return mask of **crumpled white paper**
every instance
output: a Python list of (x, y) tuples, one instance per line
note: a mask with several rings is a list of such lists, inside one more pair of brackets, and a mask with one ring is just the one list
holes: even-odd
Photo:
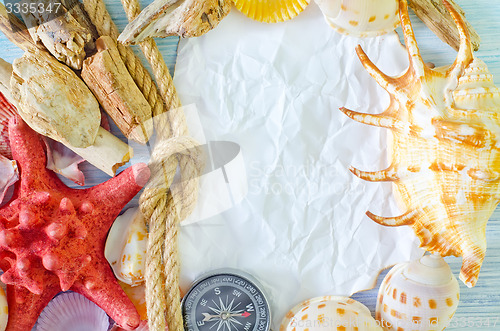
[[(370, 113), (381, 113), (389, 103), (388, 96), (365, 71), (354, 52), (359, 43), (374, 62), (387, 74), (398, 75), (408, 66), (407, 54), (395, 33), (365, 40), (339, 35), (326, 24), (317, 6), (312, 3), (304, 13), (289, 22), (272, 25), (254, 22), (234, 10), (212, 31), (201, 37), (180, 41), (174, 79), (182, 104), (196, 107), (206, 141), (229, 141), (239, 144), (244, 161), (234, 178), (246, 177), (248, 192), (241, 202), (226, 211), (202, 221), (183, 226), (180, 237), (181, 271), (181, 285), (185, 291), (194, 279), (210, 270), (227, 267), (240, 269), (253, 275), (262, 283), (270, 303), (273, 316), (273, 328), (277, 329), (285, 313), (302, 300), (323, 295), (347, 295), (372, 287), (380, 270), (395, 263), (414, 259), (421, 255), (411, 228), (387, 228), (378, 225), (364, 215), (367, 210), (385, 216), (401, 215), (392, 198), (390, 184), (365, 182), (348, 171), (350, 164), (362, 170), (379, 170), (389, 166), (385, 151), (387, 130), (360, 124), (350, 119), (338, 110), (342, 106), (355, 110)], [(207, 199), (217, 199), (215, 192)], [(199, 203), (208, 204), (206, 196)]]

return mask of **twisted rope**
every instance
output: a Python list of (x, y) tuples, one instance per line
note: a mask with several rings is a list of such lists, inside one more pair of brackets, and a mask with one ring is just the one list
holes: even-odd
[[(155, 42), (150, 39), (140, 44), (142, 51), (150, 64), (158, 86), (153, 81), (138, 57), (133, 52), (131, 48), (118, 44), (119, 53), (133, 79), (150, 104), (157, 135), (156, 145), (150, 160), (151, 178), (140, 198), (140, 208), (149, 224), (149, 235), (146, 262), (146, 299), (149, 331), (164, 331), (167, 319), (169, 331), (183, 331), (183, 322), (180, 307), (178, 248), (178, 236), (179, 222), (193, 210), (196, 202), (198, 187), (197, 178), (203, 165), (201, 153), (196, 142), (189, 135), (183, 112), (179, 108), (181, 104), (174, 86), (171, 75)], [(100, 35), (107, 35), (116, 40), (119, 32), (106, 9), (103, 0), (83, 0), (84, 7)], [(133, 20), (141, 12), (138, 0), (121, 0), (129, 21)], [(179, 164), (181, 183), (171, 185)]]

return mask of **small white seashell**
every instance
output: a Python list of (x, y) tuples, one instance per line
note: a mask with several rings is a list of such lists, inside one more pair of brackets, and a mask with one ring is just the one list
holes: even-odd
[(322, 11), (326, 20), (330, 26), (340, 33), (360, 37), (371, 37), (381, 35), (395, 30), (399, 23), (399, 6), (397, 0), (315, 0)]
[(383, 330), (377, 325), (377, 321), (372, 317), (368, 308), (356, 300), (347, 297), (335, 296), (324, 296), (304, 301), (290, 310), (286, 315), (281, 324), (279, 331), (303, 331), (307, 330), (312, 331), (335, 330), (356, 331), (354, 330), (374, 331)]
[(376, 311), (376, 318), (386, 330), (443, 330), (448, 324), (457, 308), (459, 300), (459, 283), (452, 273), (449, 266), (442, 257), (435, 255), (427, 255), (416, 261), (399, 264), (393, 267), (384, 279), (379, 290)]
[(44, 309), (40, 315), (35, 328), (36, 331), (65, 331), (69, 330), (76, 331), (107, 331), (110, 325), (108, 315), (94, 303), (87, 299), (82, 295), (72, 292), (66, 292), (55, 297)]
[(131, 208), (116, 219), (110, 230), (106, 243), (105, 252), (105, 256), (112, 268), (117, 278), (121, 281), (129, 285), (134, 286), (138, 285), (144, 281), (144, 266), (146, 254), (148, 234), (144, 218), (138, 208)]

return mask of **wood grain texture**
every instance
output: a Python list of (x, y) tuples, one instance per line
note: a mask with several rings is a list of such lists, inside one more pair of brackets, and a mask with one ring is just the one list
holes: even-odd
[[(486, 256), (477, 285), (470, 290), (461, 283), (461, 301), (451, 325), (447, 330), (500, 330), (500, 209), (496, 210), (488, 225), (487, 232), (488, 248)], [(469, 21), (481, 37), (481, 46), (476, 55), (485, 61), (493, 75), (496, 85), (500, 86), (500, 22), (496, 9), (500, 10), (500, 2), (488, 0), (455, 0), (465, 12)], [(432, 62), (438, 66), (449, 64), (454, 60), (456, 53), (451, 47), (445, 44), (430, 31), (430, 30), (412, 14), (412, 18), (417, 39), (424, 60)], [(172, 74), (174, 69), (178, 38), (171, 37), (166, 39), (156, 39), (157, 43)], [(125, 26), (127, 21), (119, 0), (106, 0), (108, 9), (121, 32)], [(2, 35), (0, 35), (0, 57), (10, 62), (15, 58), (20, 56), (22, 52)], [(364, 303), (374, 312), (378, 287), (386, 272), (382, 272), (375, 289), (354, 294), (354, 298)], [(90, 166), (84, 165), (87, 181), (87, 186), (92, 186), (108, 178)], [(461, 258), (447, 258), (454, 272), (458, 277), (461, 264)], [(142, 1), (143, 7), (150, 1)], [(137, 205), (137, 199), (131, 203)], [(489, 322), (490, 326), (485, 326), (485, 322)]]

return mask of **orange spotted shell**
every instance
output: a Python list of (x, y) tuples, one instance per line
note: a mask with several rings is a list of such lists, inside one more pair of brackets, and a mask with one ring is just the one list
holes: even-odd
[(408, 263), (402, 263), (393, 267), (385, 277), (380, 287), (377, 300), (376, 317), (382, 327), (386, 330), (412, 330), (416, 331), (437, 330), (443, 330), (448, 325), (458, 306), (459, 300), (459, 285), (450, 268), (443, 258), (435, 255), (427, 255), (418, 260)]
[(371, 315), (369, 309), (361, 303), (351, 298), (339, 296), (323, 296), (304, 301), (293, 308), (286, 314), (280, 326), (280, 331), (311, 331), (334, 330), (354, 331), (358, 330), (371, 331), (382, 331), (382, 329)]

